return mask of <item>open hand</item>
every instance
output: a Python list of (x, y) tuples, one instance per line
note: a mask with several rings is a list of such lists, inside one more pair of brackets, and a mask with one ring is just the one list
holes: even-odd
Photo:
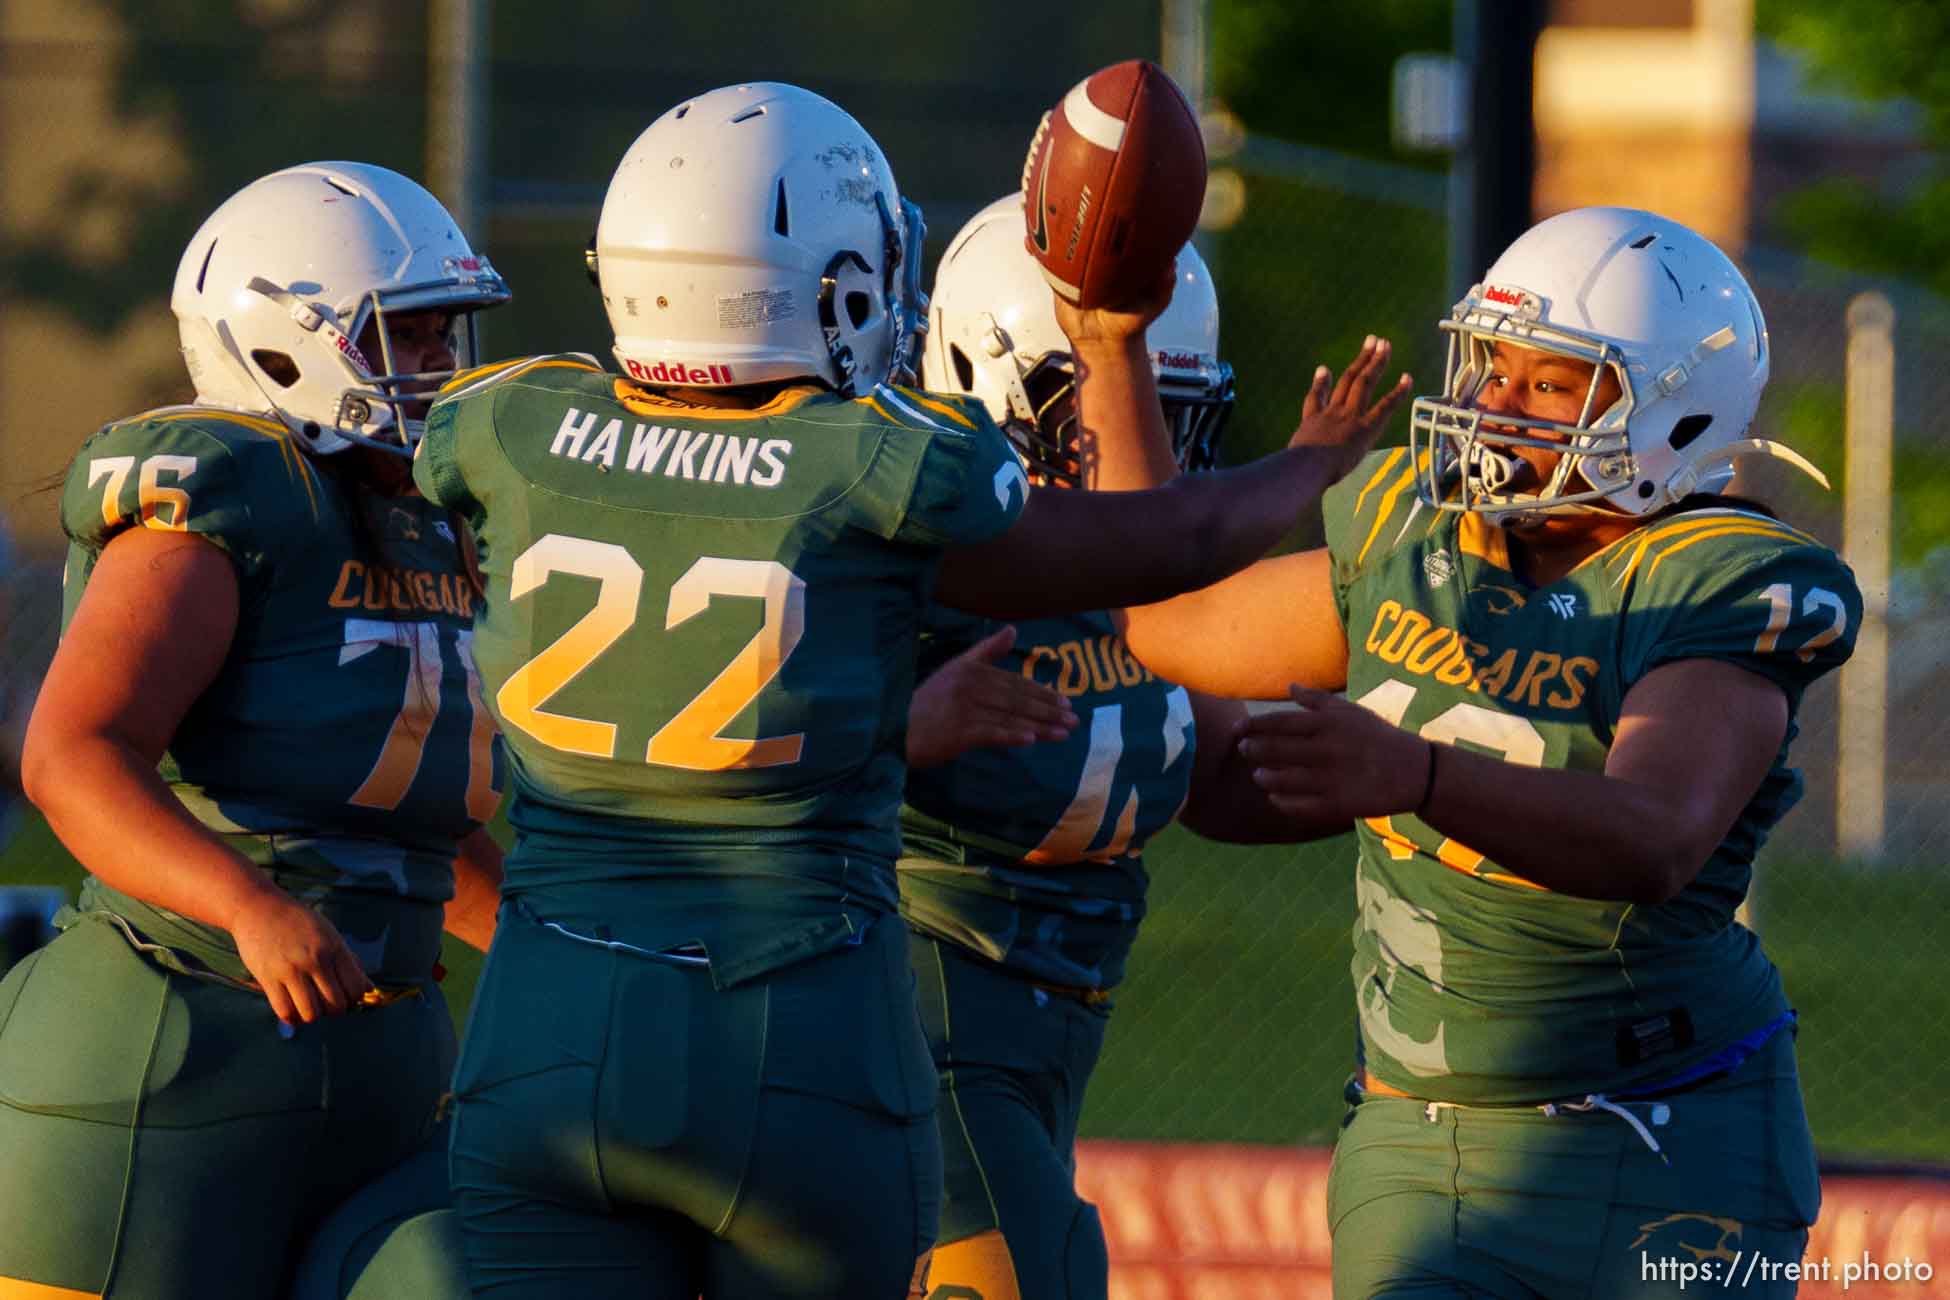
[(1362, 706), (1330, 693), (1294, 686), (1288, 692), (1300, 709), (1260, 713), (1249, 720), (1238, 750), (1252, 766), (1252, 778), (1280, 811), (1310, 820), (1337, 821), (1410, 812), (1419, 805), (1428, 777), (1431, 742), (1397, 727)]
[(1369, 334), (1360, 351), (1336, 381), (1327, 366), (1318, 367), (1303, 404), (1301, 423), (1289, 440), (1289, 446), (1312, 446), (1341, 449), (1345, 454), (1343, 474), (1352, 468), (1374, 443), (1395, 409), (1410, 392), (1412, 377), (1405, 373), (1378, 399), (1370, 401), (1376, 385), (1392, 354), (1392, 345), (1387, 339)]
[(279, 891), (266, 890), (244, 906), (232, 920), (230, 931), (241, 959), (281, 1021), (288, 1025), (298, 1019), (310, 1024), (325, 1015), (341, 1014), (355, 1005), (373, 985), (331, 921)]
[(924, 768), (942, 765), (971, 750), (1063, 741), (1079, 721), (1062, 694), (1021, 674), (994, 666), (1016, 643), (1015, 625), (1006, 625), (941, 666), (916, 688), (910, 704), (906, 759), (911, 767)]

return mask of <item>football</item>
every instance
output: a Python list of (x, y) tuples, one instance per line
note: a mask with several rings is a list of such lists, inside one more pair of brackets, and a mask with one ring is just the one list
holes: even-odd
[(1130, 302), (1158, 279), (1193, 232), (1204, 197), (1207, 159), (1197, 117), (1185, 96), (1161, 68), (1146, 60), (1130, 60), (1098, 71), (1071, 89), (1041, 122), (1032, 141), (1023, 172), (1025, 243), (1055, 291), (1081, 306), (1091, 308)]

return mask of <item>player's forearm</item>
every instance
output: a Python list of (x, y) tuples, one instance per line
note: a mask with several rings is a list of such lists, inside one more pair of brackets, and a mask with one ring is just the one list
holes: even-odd
[(1084, 487), (1101, 491), (1132, 491), (1158, 487), (1172, 480), (1178, 472), (1144, 337), (1140, 334), (1113, 341), (1075, 343), (1073, 354), (1077, 377), (1079, 443)]
[(1099, 493), (1036, 489), (1016, 526), (995, 541), (946, 553), (936, 591), (942, 602), (965, 611), (1011, 620), (1158, 602), (1209, 585), (1246, 567), (1265, 553), (1349, 466), (1345, 449), (1305, 445), (1289, 449), (1237, 469), (1178, 477), (1162, 488), (1139, 493)]
[(1180, 818), (1183, 825), (1204, 838), (1220, 842), (1254, 844), (1306, 842), (1347, 833), (1353, 829), (1351, 821), (1314, 818), (1286, 812), (1274, 806), (1265, 792), (1251, 780), (1251, 765), (1233, 751), (1218, 765), (1210, 780), (1195, 784)]
[(277, 888), (263, 872), (192, 817), (149, 764), (130, 747), (108, 736), (53, 737), (34, 734), (23, 760), (23, 782), (28, 795), (78, 862), (113, 888), (192, 919), (227, 930), (240, 909)]
[(1718, 840), (1666, 791), (1605, 774), (1523, 766), (1452, 746), (1438, 745), (1436, 782), (1420, 819), (1509, 872), (1558, 893), (1594, 899), (1657, 904), (1674, 896), (1698, 874)]
[(497, 919), (503, 873), (501, 848), (482, 827), (460, 841), (454, 865), (456, 895), (445, 905), (443, 923), (446, 931), (479, 950), (485, 951), (491, 943)]

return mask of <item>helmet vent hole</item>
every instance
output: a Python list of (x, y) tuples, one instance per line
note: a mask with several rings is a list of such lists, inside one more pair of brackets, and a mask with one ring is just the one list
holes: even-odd
[(1658, 237), (1656, 233), (1649, 234), (1634, 242), (1629, 247), (1635, 250), (1641, 250), (1647, 247), (1656, 241)]
[(762, 104), (749, 109), (729, 119), (732, 124), (738, 124), (766, 115), (767, 109)]
[(293, 358), (286, 353), (265, 349), (256, 349), (249, 354), (260, 370), (280, 386), (289, 389), (300, 380), (300, 372)]
[(1681, 450), (1693, 442), (1710, 426), (1713, 417), (1709, 414), (1694, 414), (1683, 417), (1677, 421), (1669, 437), (1669, 445), (1676, 450)]
[(1638, 485), (1637, 494), (1642, 499), (1650, 498), (1654, 493), (1656, 487), (1649, 481), (1643, 481)]
[(204, 291), (205, 281), (217, 241), (213, 240), (208, 249), (200, 267), (196, 283), (196, 291), (200, 294)]
[(336, 178), (328, 176), (324, 178), (326, 183), (340, 192), (348, 196), (357, 197), (357, 191)]
[(777, 182), (774, 221), (774, 232), (783, 238), (790, 235), (787, 193), (782, 176)]
[(971, 392), (974, 386), (974, 369), (972, 361), (958, 345), (950, 344), (949, 353), (951, 363), (960, 391)]
[(674, 120), (682, 120), (688, 113), (692, 105), (689, 103), (682, 105), (674, 112)]
[(856, 290), (848, 292), (845, 296), (845, 305), (848, 317), (852, 325), (856, 330), (863, 327), (872, 314), (872, 306), (870, 298), (866, 293)]

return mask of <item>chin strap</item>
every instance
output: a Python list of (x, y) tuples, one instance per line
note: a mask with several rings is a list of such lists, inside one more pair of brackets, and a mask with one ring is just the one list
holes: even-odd
[(1809, 475), (1825, 490), (1832, 490), (1832, 484), (1823, 472), (1793, 449), (1773, 440), (1747, 437), (1727, 445), (1676, 473), (1667, 484), (1671, 499), (1678, 501), (1694, 490), (1700, 480), (1715, 471), (1730, 468), (1734, 459), (1741, 454), (1759, 453), (1781, 460)]

